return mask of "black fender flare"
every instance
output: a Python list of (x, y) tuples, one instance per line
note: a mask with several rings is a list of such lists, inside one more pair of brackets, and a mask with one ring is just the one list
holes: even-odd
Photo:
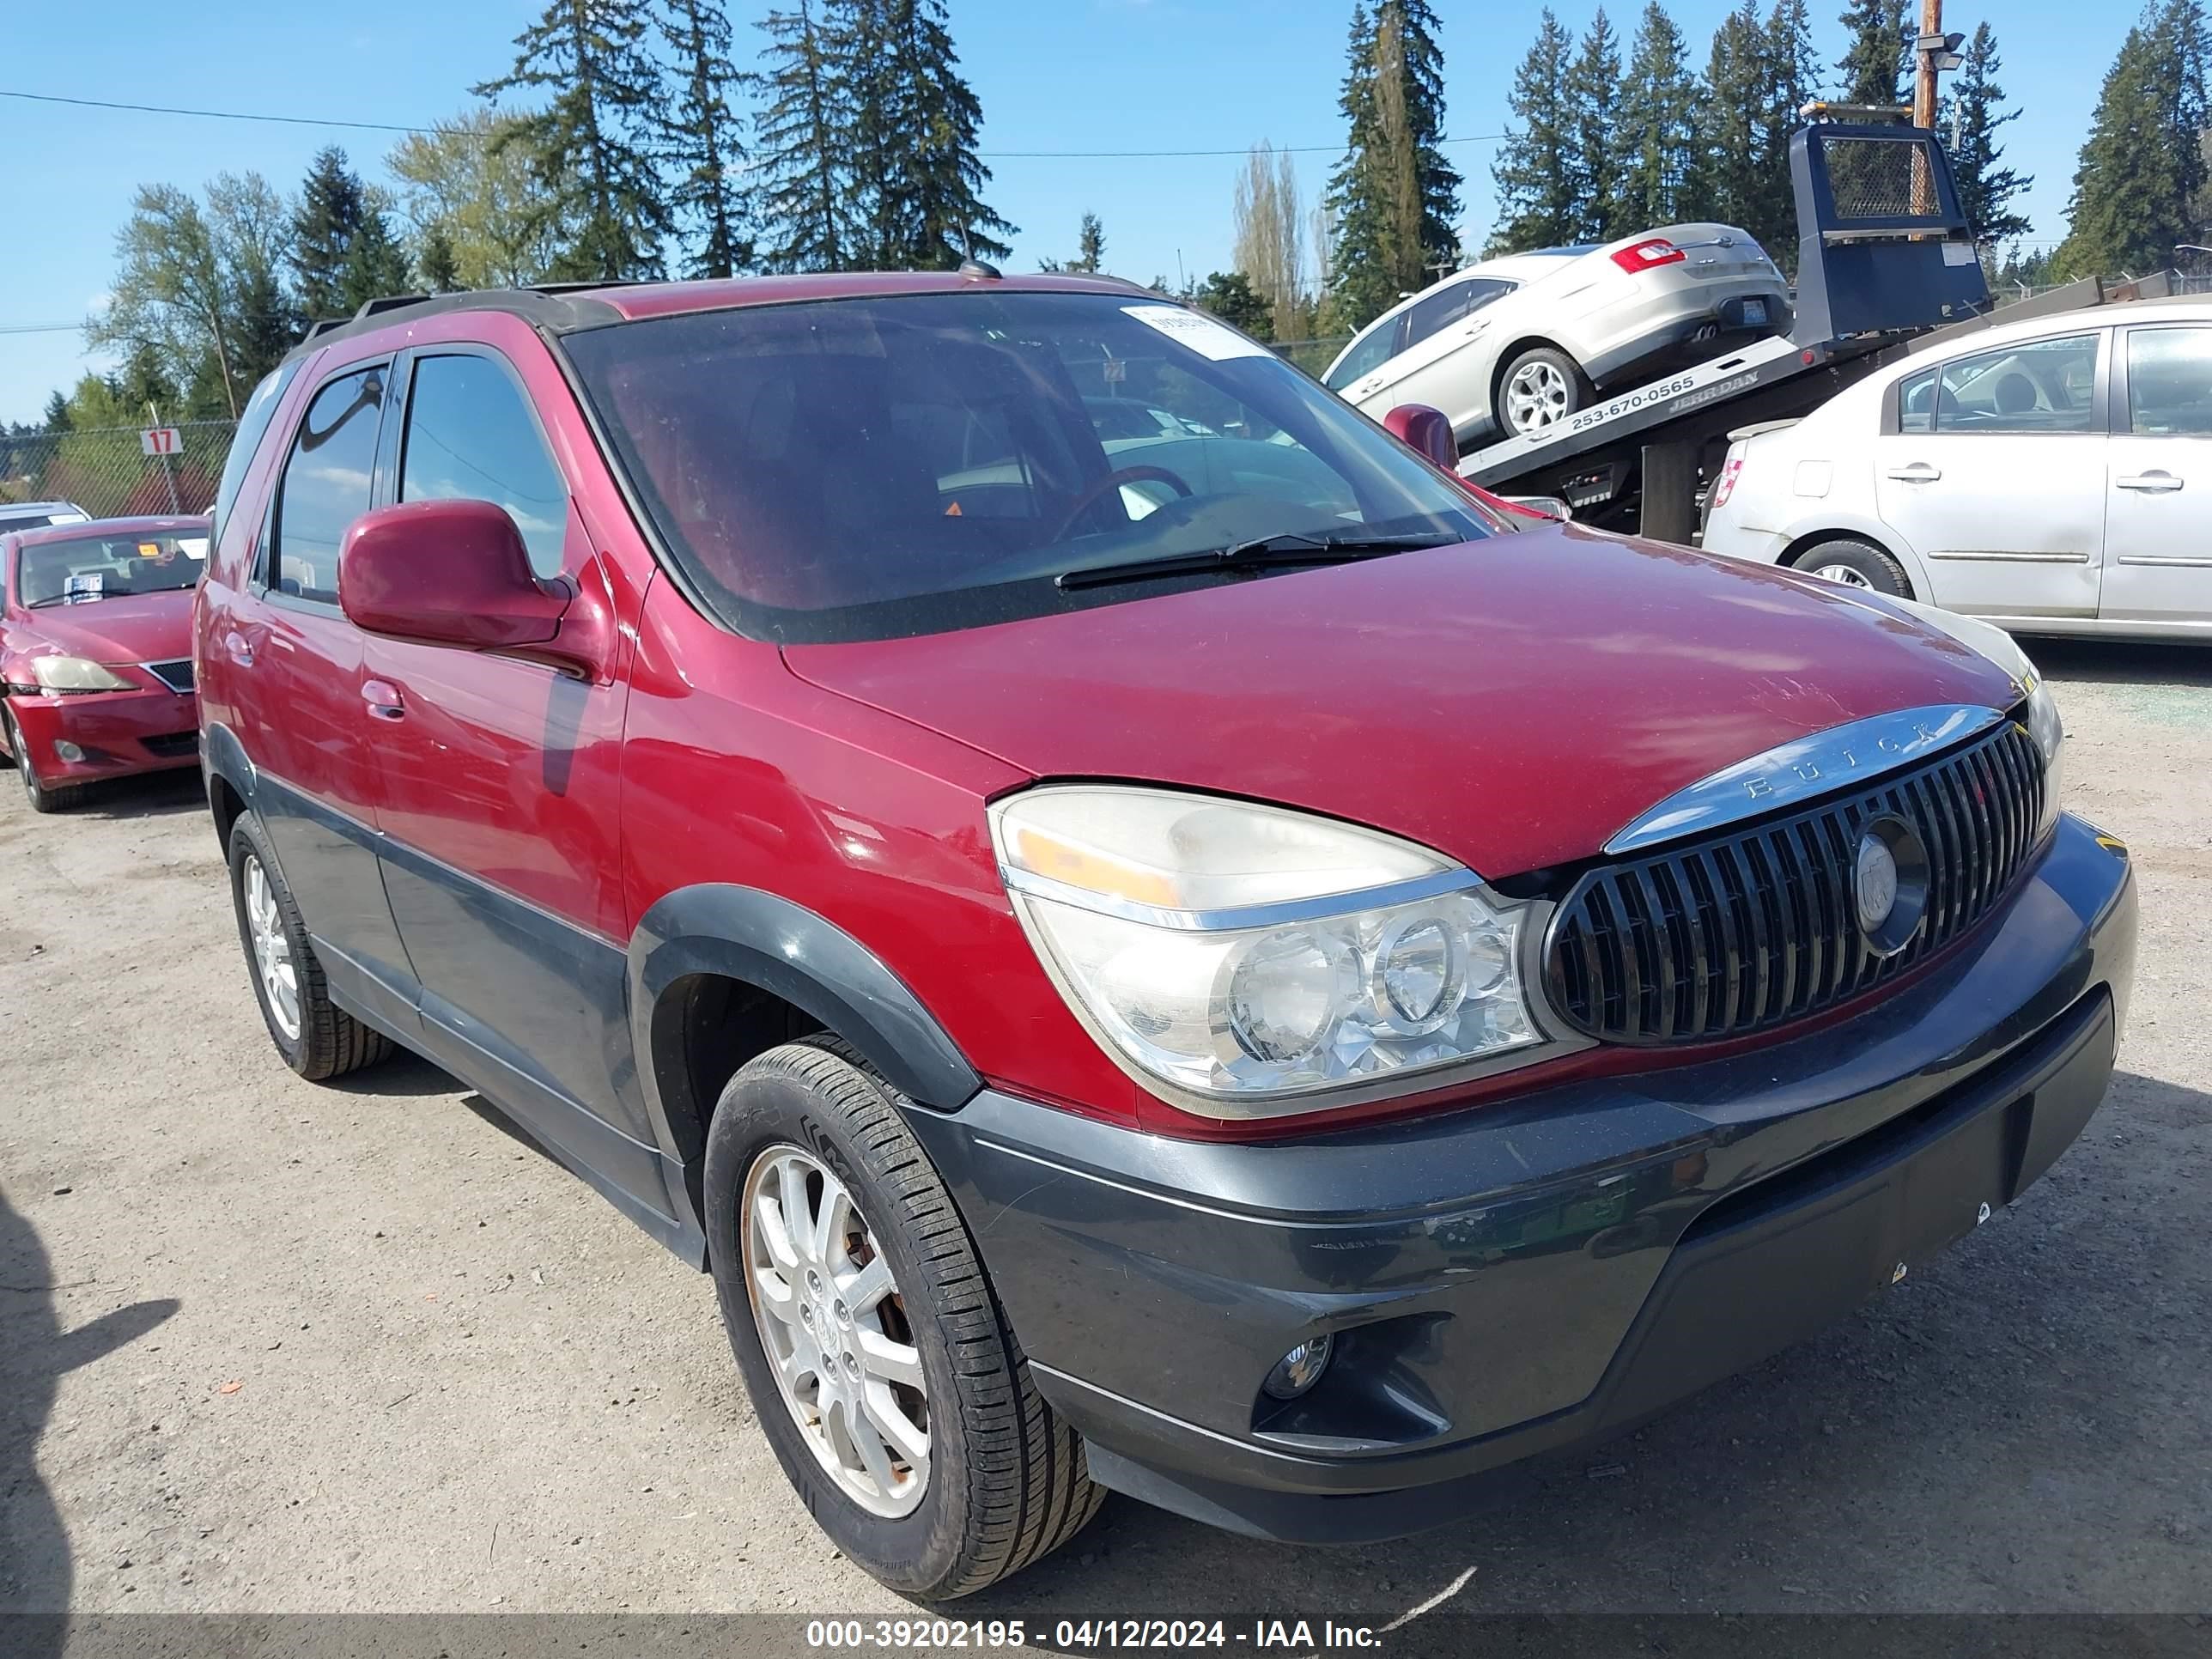
[(713, 1102), (668, 1102), (660, 1079), (681, 1075), (681, 1056), (670, 1047), (681, 1040), (680, 1023), (657, 1017), (665, 991), (694, 975), (718, 975), (748, 982), (805, 1012), (855, 1047), (894, 1087), (922, 1106), (949, 1112), (965, 1103), (983, 1086), (981, 1077), (915, 994), (869, 948), (823, 917), (775, 894), (733, 884), (702, 884), (673, 890), (653, 903), (639, 921), (628, 950), (629, 1012), (641, 1085), (652, 1115), (665, 1134), (672, 1104), (679, 1113), (711, 1111)]
[[(212, 785), (218, 778), (229, 786), (248, 811), (254, 810), (256, 771), (235, 732), (218, 721), (205, 726), (201, 736), (201, 761), (204, 781), (209, 787), (210, 810), (220, 835), (222, 827), (219, 815), (216, 815), (216, 799)], [(228, 857), (228, 845), (222, 849)]]

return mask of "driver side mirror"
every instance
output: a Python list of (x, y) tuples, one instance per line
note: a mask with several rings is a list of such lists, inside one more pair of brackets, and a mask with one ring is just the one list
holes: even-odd
[(1384, 416), (1382, 424), (1390, 434), (1447, 471), (1455, 471), (1459, 458), (1459, 447), (1449, 418), (1439, 410), (1424, 404), (1410, 404), (1395, 406)]
[(566, 580), (544, 580), (533, 574), (521, 534), (505, 508), (484, 501), (441, 499), (392, 504), (365, 514), (348, 529), (340, 550), (338, 586), (341, 609), (350, 622), (367, 632), (413, 641), (520, 656), (590, 678), (597, 675), (599, 657), (590, 625), (563, 627), (576, 599)]

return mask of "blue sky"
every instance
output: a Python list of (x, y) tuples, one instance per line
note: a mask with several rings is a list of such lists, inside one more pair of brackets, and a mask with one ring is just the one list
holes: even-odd
[[(1279, 145), (1339, 145), (1343, 131), (1334, 106), (1352, 0), (950, 0), (955, 37), (985, 112), (985, 150), (1230, 149), (1268, 138)], [(468, 104), (468, 86), (507, 67), (513, 38), (543, 0), (381, 0), (368, 9), (230, 0), (224, 6), (96, 8), (27, 3), (11, 8), (0, 88), (413, 125), (438, 119)], [(100, 301), (112, 266), (113, 235), (140, 181), (166, 180), (197, 187), (218, 171), (258, 169), (289, 191), (320, 143), (337, 141), (374, 178), (392, 136), (92, 110), (0, 100), (6, 162), (0, 166), (0, 419), (33, 419), (49, 393), (94, 365), (75, 332), (5, 332), (21, 325), (75, 322)], [(1235, 155), (1168, 160), (994, 159), (991, 202), (1021, 229), (1014, 264), (1073, 253), (1082, 211), (1102, 215), (1109, 268), (1140, 280), (1225, 266)], [(2101, 79), (2134, 15), (2128, 4), (2087, 6), (2054, 0), (1952, 0), (1946, 26), (1970, 31), (1984, 16), (1997, 29), (2007, 91), (2028, 113), (2008, 129), (2008, 161), (2037, 177), (2027, 205), (2039, 239), (2060, 235), (2072, 170)], [(1511, 75), (1536, 26), (1537, 0), (1443, 0), (1449, 132), (1466, 136), (1501, 131)], [(1491, 143), (1462, 143), (1449, 151), (1468, 179), (1467, 225), (1477, 242), (1492, 218)], [(1725, 0), (1672, 0), (1699, 65)], [(1841, 0), (1814, 0), (1822, 57), (1839, 55)], [(1319, 152), (1297, 158), (1305, 191), (1317, 191), (1333, 157)], [(732, 0), (742, 45), (769, 0)], [(1560, 18), (1579, 33), (1595, 0), (1562, 0)], [(1608, 9), (1623, 31), (1632, 29), (1641, 0), (1623, 0)]]

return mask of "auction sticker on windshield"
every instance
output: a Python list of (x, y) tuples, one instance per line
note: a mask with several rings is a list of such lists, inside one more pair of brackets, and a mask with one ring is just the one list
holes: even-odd
[(1127, 315), (1214, 361), (1269, 356), (1267, 349), (1210, 317), (1176, 306), (1160, 304), (1123, 307), (1122, 311)]

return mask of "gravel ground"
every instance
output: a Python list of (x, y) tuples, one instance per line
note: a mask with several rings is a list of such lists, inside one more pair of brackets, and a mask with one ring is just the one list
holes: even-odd
[[(8, 779), (0, 811), (0, 1612), (915, 1613), (841, 1559), (803, 1516), (750, 1419), (704, 1278), (686, 1270), (441, 1070), (409, 1058), (334, 1088), (298, 1082), (276, 1060), (256, 1015), (196, 779), (112, 786), (70, 817), (33, 817)], [(1483, 1517), (1400, 1544), (1334, 1553), (1270, 1547), (1218, 1534), (1118, 1498), (1065, 1553), (959, 1611), (1038, 1623), (1085, 1613), (1302, 1617), (1413, 1630), (1449, 1612), (2183, 1612), (2212, 1607), (2212, 1057), (2202, 967), (2212, 948), (2212, 652), (2045, 644), (2070, 732), (2067, 802), (2132, 844), (2142, 883), (2141, 975), (2111, 1097), (2082, 1139), (2021, 1203), (1838, 1329), (1698, 1399), (1626, 1440), (1541, 1474)]]

